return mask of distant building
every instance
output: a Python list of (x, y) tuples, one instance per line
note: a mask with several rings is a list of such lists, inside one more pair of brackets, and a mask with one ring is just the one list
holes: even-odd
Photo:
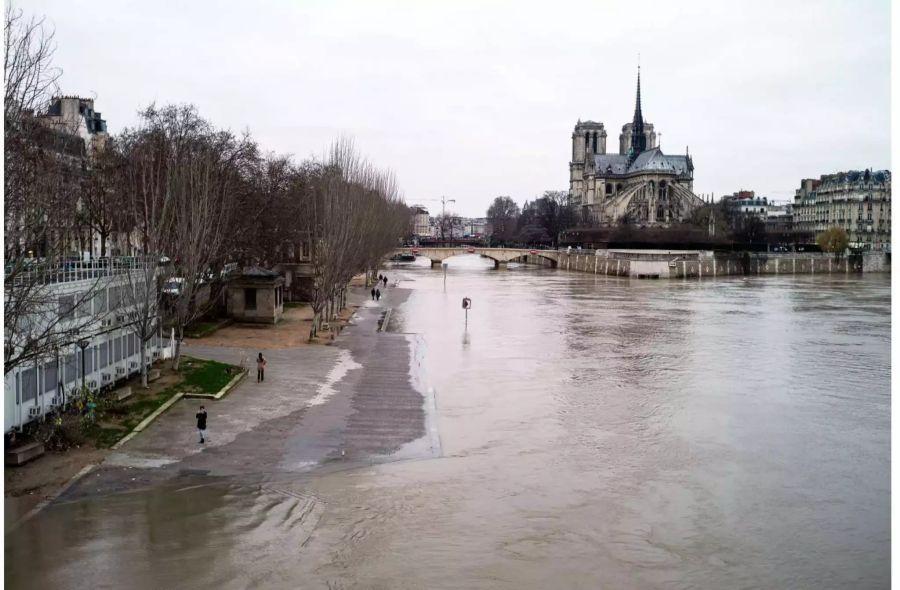
[(889, 250), (891, 235), (891, 174), (889, 170), (872, 171), (868, 170), (841, 172), (822, 176), (818, 179), (803, 179), (795, 194), (793, 209), (793, 221), (795, 229), (818, 235), (834, 225), (843, 228), (848, 234), (851, 247), (875, 250)]
[(722, 197), (722, 205), (738, 213), (756, 216), (764, 220), (767, 216), (769, 205), (768, 197), (757, 197), (754, 191), (746, 191), (742, 190), (731, 195)]
[(84, 142), (88, 153), (103, 143), (108, 136), (107, 129), (107, 124), (99, 112), (94, 111), (94, 100), (73, 96), (64, 96), (53, 99), (46, 113), (40, 116), (40, 120), (49, 127), (81, 138)]
[(421, 205), (412, 205), (413, 213), (413, 231), (415, 236), (420, 237), (429, 237), (432, 235), (431, 231), (431, 219), (428, 209)]
[(572, 160), (570, 164), (570, 201), (580, 212), (583, 219), (603, 223), (614, 223), (624, 218), (640, 224), (664, 225), (686, 219), (699, 207), (703, 206), (703, 201), (693, 193), (693, 164), (689, 155), (665, 155), (657, 144), (657, 135), (652, 124), (644, 121), (641, 108), (640, 75), (638, 71), (636, 104), (632, 122), (623, 126), (619, 139), (619, 154), (606, 154), (607, 133), (602, 122), (578, 121), (572, 134)]
[(487, 218), (463, 218), (463, 235), (466, 236), (476, 238), (480, 238), (485, 235), (487, 226)]

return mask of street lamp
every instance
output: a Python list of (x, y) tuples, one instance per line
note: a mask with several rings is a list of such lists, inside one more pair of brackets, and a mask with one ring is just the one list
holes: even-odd
[(86, 377), (85, 372), (85, 350), (90, 343), (88, 339), (80, 339), (77, 343), (81, 350), (82, 380), (82, 391), (84, 390), (86, 385), (85, 382)]

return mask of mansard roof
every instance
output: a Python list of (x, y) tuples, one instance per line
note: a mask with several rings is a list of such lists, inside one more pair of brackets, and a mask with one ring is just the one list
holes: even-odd
[(689, 175), (693, 167), (688, 156), (684, 155), (664, 155), (658, 147), (640, 153), (629, 166), (627, 156), (618, 154), (598, 154), (594, 156), (594, 168), (597, 175), (611, 174), (622, 175), (644, 172), (663, 173), (678, 175)]

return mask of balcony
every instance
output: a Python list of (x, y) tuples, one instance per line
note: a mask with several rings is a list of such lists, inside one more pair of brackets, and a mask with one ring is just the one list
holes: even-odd
[(5, 276), (7, 281), (11, 280), (13, 285), (34, 284), (55, 284), (97, 279), (114, 276), (137, 270), (144, 270), (157, 265), (156, 259), (143, 259), (135, 257), (114, 257), (93, 260), (89, 262), (50, 262), (39, 259), (28, 259), (19, 264), (13, 263), (7, 264), (5, 268)]

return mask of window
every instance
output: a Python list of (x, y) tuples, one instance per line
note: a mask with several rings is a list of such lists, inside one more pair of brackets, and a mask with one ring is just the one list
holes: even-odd
[(94, 297), (94, 310), (97, 315), (101, 314), (106, 313), (107, 309), (107, 292), (105, 288), (99, 290)]
[(256, 310), (257, 305), (256, 300), (256, 289), (252, 288), (245, 288), (244, 290), (245, 310)]
[(118, 337), (113, 341), (114, 355), (114, 361), (117, 362), (122, 360), (122, 350), (123, 346), (122, 337)]
[(30, 368), (22, 372), (22, 398), (23, 402), (29, 401), (35, 399), (37, 392), (37, 374), (35, 368)]
[(108, 300), (108, 307), (109, 311), (113, 311), (117, 310), (120, 306), (121, 302), (121, 291), (120, 287), (112, 287), (109, 289)]
[(64, 362), (64, 383), (70, 383), (76, 380), (77, 376), (76, 361), (76, 355), (73, 353), (66, 356)]
[(58, 379), (57, 362), (53, 361), (44, 365), (44, 393), (55, 390), (57, 386)]
[(65, 295), (59, 297), (58, 301), (59, 305), (58, 314), (60, 320), (70, 320), (74, 318), (75, 295)]
[(102, 342), (99, 347), (99, 359), (98, 368), (102, 369), (106, 367), (108, 363), (108, 342)]

